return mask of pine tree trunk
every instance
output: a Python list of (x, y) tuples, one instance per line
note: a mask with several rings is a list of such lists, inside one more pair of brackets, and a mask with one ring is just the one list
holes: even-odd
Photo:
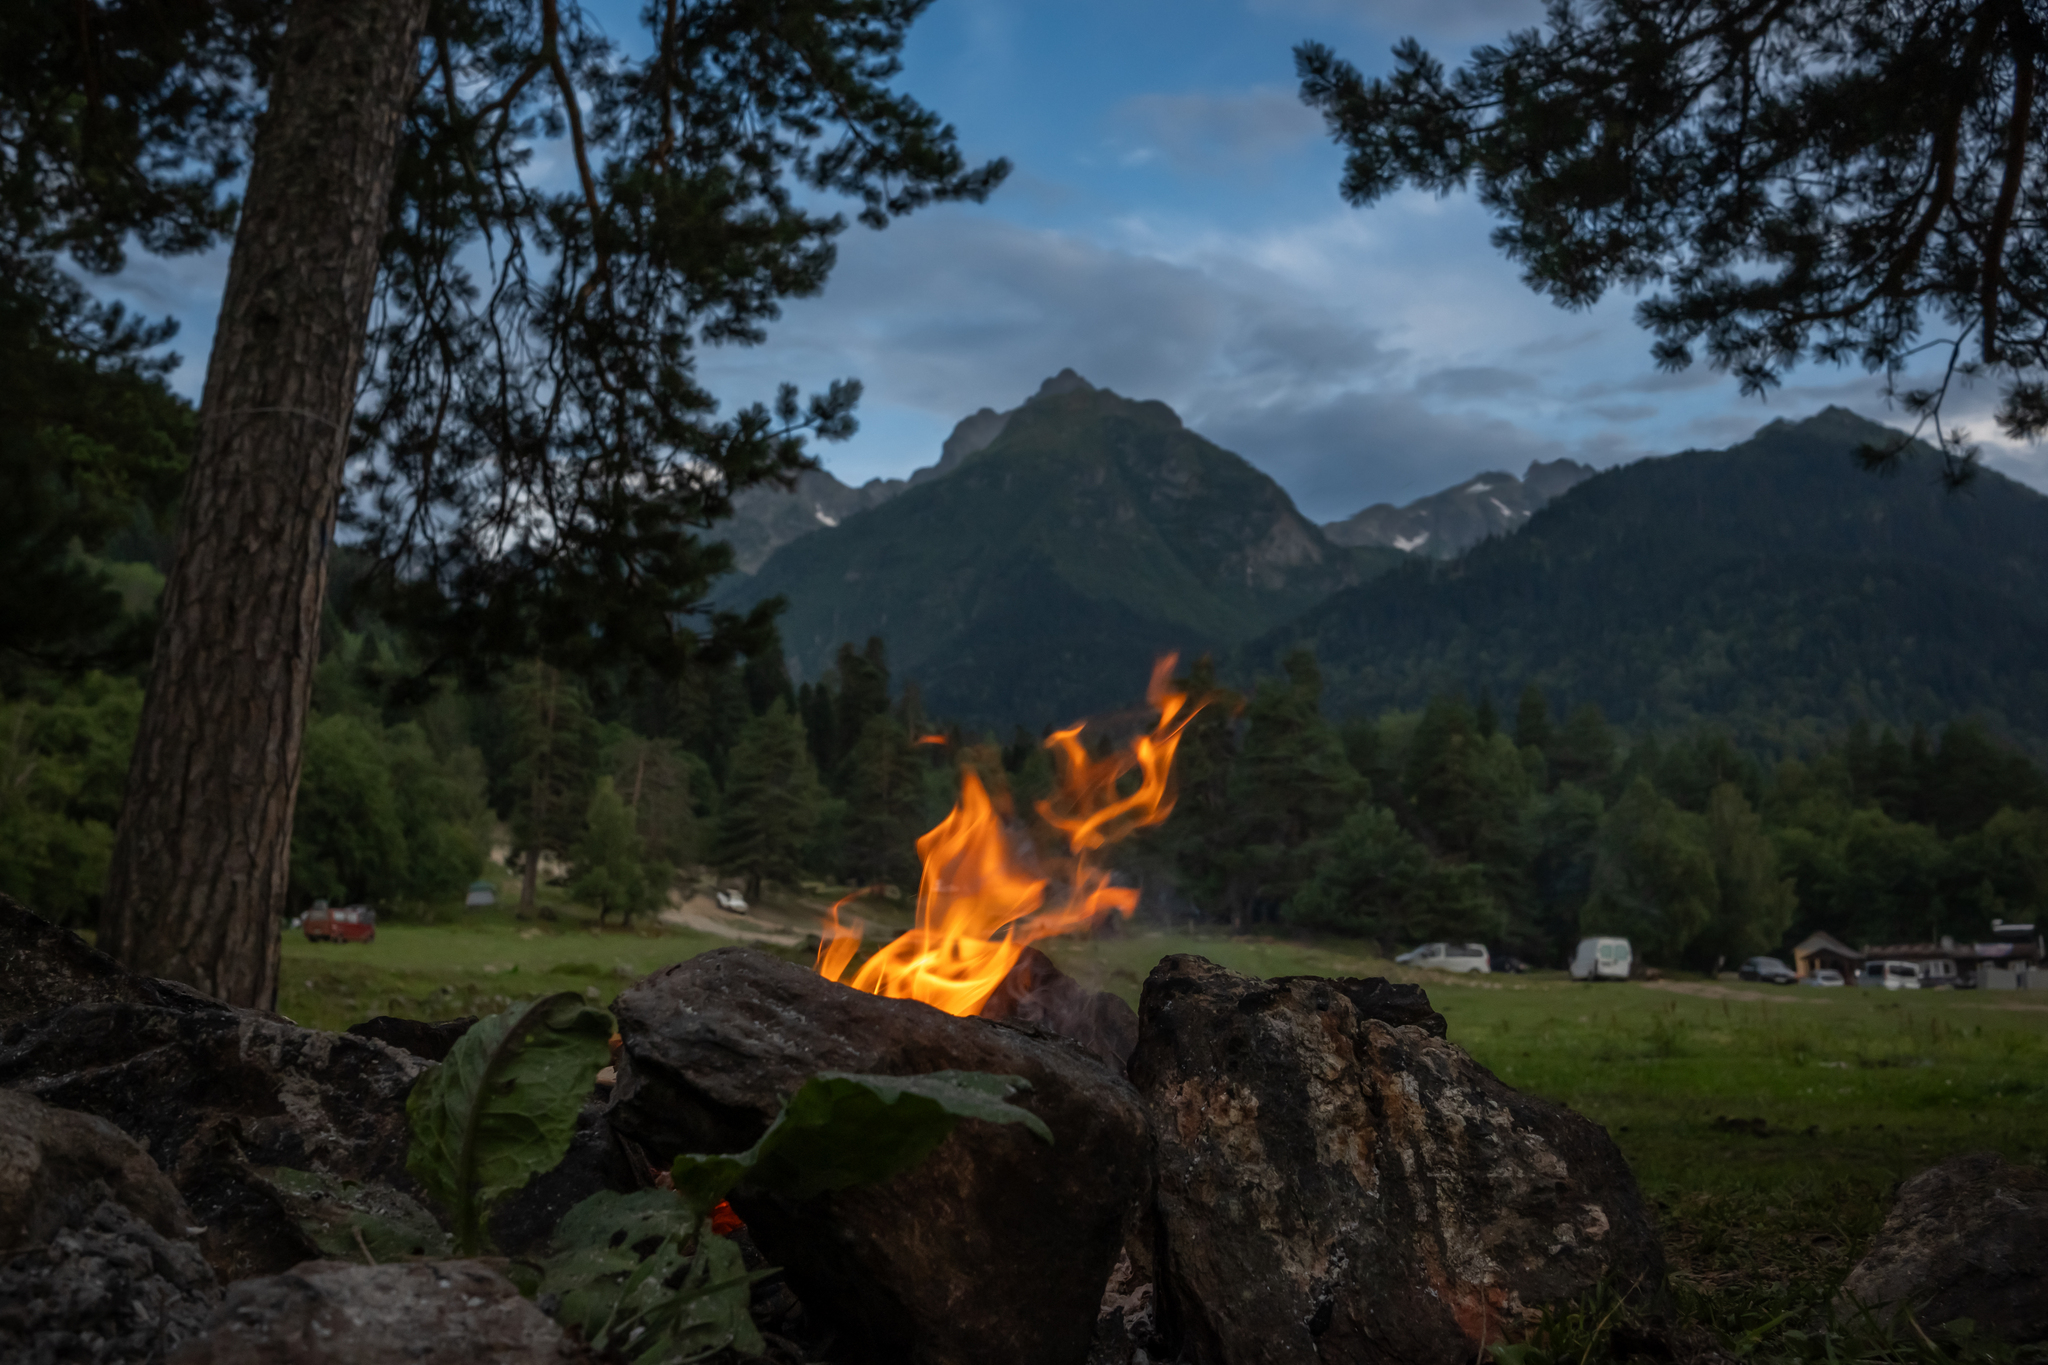
[(405, 111), (414, 83), (428, 0), (294, 0), (260, 125), (202, 400), (199, 431), (101, 918), (101, 946), (137, 971), (178, 979), (236, 1004), (268, 1008), (274, 1001), (293, 812), (347, 438)]

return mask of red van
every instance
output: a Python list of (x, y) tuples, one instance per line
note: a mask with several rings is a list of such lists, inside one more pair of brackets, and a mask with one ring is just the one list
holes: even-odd
[(376, 916), (372, 909), (364, 905), (331, 908), (324, 905), (316, 905), (300, 922), (308, 941), (355, 942), (372, 942), (375, 937)]

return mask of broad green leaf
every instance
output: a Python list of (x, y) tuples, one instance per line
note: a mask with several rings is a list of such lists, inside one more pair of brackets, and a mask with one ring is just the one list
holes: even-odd
[(452, 1248), (451, 1240), (430, 1212), (408, 1196), (381, 1184), (361, 1184), (316, 1173), (283, 1168), (262, 1168), (256, 1172), (296, 1224), (323, 1253), (337, 1259), (360, 1261), (366, 1256), (378, 1263), (420, 1256), (447, 1256)]
[(699, 1212), (707, 1211), (741, 1181), (798, 1201), (832, 1190), (883, 1180), (917, 1165), (944, 1141), (963, 1118), (1022, 1124), (1050, 1145), (1053, 1134), (1037, 1116), (1004, 1101), (1006, 1096), (1030, 1086), (1022, 1077), (945, 1070), (911, 1077), (825, 1072), (806, 1082), (754, 1147), (737, 1155), (677, 1157), (672, 1173), (675, 1186)]
[(553, 1253), (543, 1265), (539, 1293), (557, 1295), (556, 1317), (599, 1347), (614, 1346), (645, 1362), (695, 1357), (730, 1345), (744, 1354), (759, 1354), (764, 1347), (749, 1313), (749, 1286), (764, 1273), (746, 1272), (738, 1246), (708, 1233), (684, 1201), (668, 1191), (649, 1190), (628, 1194), (601, 1193), (584, 1200), (564, 1216), (550, 1241)]
[(452, 1211), (457, 1252), (471, 1255), (485, 1248), (484, 1220), (500, 1199), (560, 1162), (572, 1138), (576, 1115), (608, 1057), (613, 1023), (608, 1013), (585, 1005), (580, 994), (563, 992), (479, 1021), (455, 1044), (444, 1063), (420, 1077), (407, 1103), (413, 1137), (406, 1167), (426, 1190)]

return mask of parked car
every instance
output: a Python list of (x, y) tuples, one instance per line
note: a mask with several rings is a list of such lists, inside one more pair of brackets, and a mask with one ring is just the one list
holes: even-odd
[(1754, 956), (1744, 961), (1738, 969), (1738, 976), (1741, 980), (1761, 982), (1779, 985), (1792, 985), (1798, 980), (1796, 973), (1781, 960), (1771, 956)]
[(351, 942), (373, 942), (375, 937), (376, 916), (374, 910), (365, 905), (329, 907), (322, 903), (317, 903), (300, 921), (300, 927), (309, 941)]
[(715, 892), (714, 899), (717, 906), (730, 912), (744, 914), (748, 909), (748, 904), (739, 892), (721, 888)]
[(1814, 987), (1843, 987), (1846, 983), (1841, 973), (1837, 970), (1829, 968), (1816, 968), (1813, 972), (1799, 980), (1799, 985)]
[(1441, 943), (1424, 944), (1395, 958), (1397, 963), (1450, 972), (1469, 972), (1488, 973), (1492, 970), (1490, 955), (1485, 945), (1474, 943), (1457, 944)]
[(1497, 973), (1523, 974), (1530, 970), (1529, 965), (1517, 956), (1506, 955), (1492, 960), (1492, 972)]
[(1916, 990), (1921, 988), (1920, 974), (1917, 965), (1911, 962), (1894, 960), (1865, 961), (1857, 975), (1857, 986), (1893, 990), (1907, 989)]
[(1569, 973), (1573, 980), (1625, 980), (1630, 976), (1633, 964), (1632, 946), (1626, 938), (1590, 937), (1581, 940), (1569, 966)]
[(1919, 974), (1922, 989), (1957, 988), (1962, 984), (1955, 961), (1951, 959), (1932, 959), (1919, 961), (1915, 964)]

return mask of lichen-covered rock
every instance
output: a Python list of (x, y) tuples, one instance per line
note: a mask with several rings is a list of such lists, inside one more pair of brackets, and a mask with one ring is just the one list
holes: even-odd
[(198, 1242), (222, 1281), (282, 1270), (317, 1253), (284, 1212), (259, 1170), (282, 1166), (355, 1181), (382, 1181), (409, 1193), (416, 1188), (403, 1169), (408, 1139), (405, 1101), (414, 1081), (430, 1063), (379, 1041), (300, 1028), (271, 1013), (237, 1009), (172, 983), (134, 976), (68, 933), (0, 897), (0, 961), (8, 975), (7, 1007), (0, 1031), (0, 1086), (104, 1120), (140, 1144), (181, 1194), (196, 1224), (206, 1227)]
[(1086, 1356), (1128, 1217), (1149, 1180), (1150, 1142), (1142, 1106), (1126, 1079), (1077, 1045), (1038, 1030), (950, 1015), (915, 1002), (868, 996), (752, 949), (718, 950), (656, 974), (625, 992), (616, 1005), (624, 1046), (611, 1123), (659, 1163), (683, 1151), (734, 1151), (750, 1146), (801, 1082), (823, 1070), (903, 1075), (954, 1069), (1021, 1075), (1033, 1088), (1013, 1100), (1045, 1120), (1056, 1140), (1050, 1148), (1018, 1126), (966, 1122), (921, 1166), (880, 1185), (838, 1192), (797, 1206), (742, 1192), (733, 1201), (769, 1262), (781, 1265), (812, 1318), (840, 1330), (834, 1360), (961, 1365), (999, 1359), (1010, 1365), (1078, 1365)]
[(23, 1363), (86, 1361), (101, 1365), (156, 1365), (184, 1341), (197, 1337), (221, 1296), (215, 1277), (199, 1249), (189, 1242), (165, 1236), (114, 1199), (105, 1199), (48, 1233), (45, 1239), (0, 1256), (0, 1360)]
[(0, 1253), (47, 1240), (57, 1229), (79, 1221), (102, 1202), (112, 1199), (165, 1237), (185, 1238), (198, 1230), (180, 1195), (143, 1148), (116, 1127), (94, 1116), (53, 1107), (25, 1093), (0, 1089)]
[(368, 1266), (332, 1261), (308, 1262), (284, 1273), (234, 1283), (200, 1337), (172, 1358), (172, 1365), (568, 1365), (593, 1359), (497, 1271), (478, 1262), (454, 1260)]
[(1978, 1332), (2018, 1345), (2048, 1340), (2048, 1174), (2038, 1168), (2009, 1165), (1994, 1151), (1956, 1156), (1905, 1181), (1879, 1234), (1843, 1284), (1839, 1310), (1875, 1309), (1881, 1320), (1900, 1307), (1909, 1309), (1925, 1327), (1968, 1317)]
[[(1190, 955), (1164, 958), (1144, 985), (1140, 1040), (1129, 1070), (1150, 1111), (1157, 1143), (1161, 1314), (1194, 1365), (1398, 1360), (1406, 1365), (1458, 1365), (1528, 1325), (1542, 1305), (1583, 1293), (1601, 1279), (1657, 1292), (1662, 1256), (1631, 1173), (1605, 1131), (1579, 1115), (1514, 1091), (1428, 1028), (1427, 1004), (1375, 982), (1247, 978)], [(1404, 1014), (1418, 1023), (1391, 1025), (1368, 1011)]]
[(94, 1003), (63, 1008), (32, 1023), (0, 1051), (0, 1086), (26, 1091), (54, 1105), (100, 1116), (145, 1146), (207, 1229), (199, 1241), (223, 1281), (274, 1272), (317, 1254), (283, 1212), (259, 1171), (269, 1166), (314, 1171), (351, 1181), (382, 1181), (409, 1192), (417, 1188), (403, 1170), (409, 1135), (404, 1102), (415, 1079), (429, 1064), (409, 1054), (368, 1040), (300, 1028), (254, 1012), (226, 1009), (188, 1011), (130, 1003)]
[(203, 1323), (220, 1295), (212, 1270), (187, 1237), (198, 1229), (175, 1188), (138, 1144), (101, 1119), (48, 1106), (31, 1096), (0, 1089), (0, 1361), (90, 1360), (107, 1364), (158, 1360)]

